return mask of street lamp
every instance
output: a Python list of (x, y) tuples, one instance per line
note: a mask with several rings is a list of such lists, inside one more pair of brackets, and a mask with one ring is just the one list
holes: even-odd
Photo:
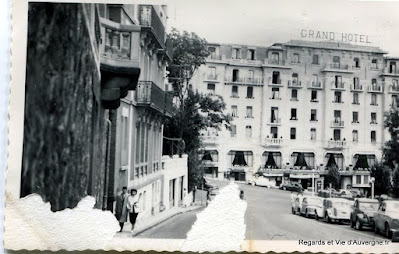
[(371, 194), (373, 200), (374, 198), (374, 185), (375, 179), (376, 178), (372, 177), (369, 179), (369, 183), (371, 183)]

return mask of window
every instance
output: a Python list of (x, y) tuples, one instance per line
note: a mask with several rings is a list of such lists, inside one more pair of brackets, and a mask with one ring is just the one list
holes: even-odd
[(235, 59), (240, 59), (241, 57), (241, 53), (239, 48), (233, 48), (232, 54), (232, 58)]
[(279, 53), (275, 52), (273, 52), (271, 56), (271, 63), (274, 64), (279, 64)]
[(238, 117), (237, 106), (236, 105), (232, 105), (231, 107), (232, 117)]
[(340, 57), (338, 56), (334, 56), (333, 59), (333, 67), (335, 68), (339, 68), (340, 66)]
[[(140, 156), (140, 142), (141, 138), (140, 133), (141, 135), (141, 131), (140, 129), (141, 125), (139, 122), (136, 126), (136, 131), (135, 140), (136, 138), (135, 153), (136, 157), (135, 158), (135, 164), (139, 164)], [(136, 176), (138, 177), (138, 171)]]
[(312, 87), (321, 87), (321, 85), (318, 81), (318, 76), (317, 74), (313, 74), (312, 77)]
[(334, 110), (334, 122), (336, 123), (340, 123), (341, 121), (341, 111), (339, 110)]
[(371, 140), (371, 142), (374, 143), (376, 142), (376, 131), (371, 131), (371, 136), (370, 134)]
[(298, 93), (297, 89), (292, 89), (291, 92), (291, 100), (295, 101), (299, 100), (297, 98), (297, 91)]
[(335, 80), (334, 82), (335, 88), (343, 88), (342, 77), (343, 76), (335, 76)]
[(207, 86), (207, 91), (209, 95), (215, 95), (215, 84), (212, 83), (208, 83)]
[(369, 176), (368, 175), (364, 175), (364, 184), (368, 184), (369, 182)]
[(309, 120), (313, 121), (317, 121), (317, 110), (315, 109), (311, 109), (311, 119)]
[(213, 80), (216, 79), (216, 68), (214, 67), (208, 67), (208, 79), (209, 79)]
[(277, 123), (279, 122), (278, 113), (278, 107), (272, 107), (271, 110), (271, 123)]
[(372, 82), (371, 80), (372, 85), (376, 85), (377, 84), (377, 80), (376, 79), (372, 79)]
[(294, 86), (298, 85), (299, 84), (298, 79), (298, 74), (297, 73), (293, 73), (292, 76), (292, 82)]
[(232, 75), (232, 80), (233, 82), (237, 82), (239, 78), (239, 70), (237, 69), (233, 69), (233, 74), (232, 72), (233, 77)]
[[(122, 115), (121, 120), (121, 165), (124, 166), (128, 165), (128, 155), (129, 127), (129, 123), (127, 115), (129, 113), (127, 112), (126, 111), (126, 115)], [(122, 114), (125, 113), (124, 109), (126, 109), (127, 108), (122, 108)]]
[(316, 54), (314, 54), (312, 60), (312, 64), (319, 64), (319, 56)]
[(372, 61), (371, 68), (374, 69), (378, 69), (378, 64), (377, 59), (372, 59)]
[(253, 118), (253, 115), (252, 106), (247, 106), (246, 109), (246, 117), (249, 118)]
[(334, 102), (337, 103), (342, 103), (341, 94), (341, 92), (337, 91), (335, 91), (334, 94)]
[(353, 93), (353, 104), (359, 105), (360, 104), (359, 101), (359, 94), (357, 93)]
[(359, 78), (358, 77), (354, 77), (353, 79), (354, 89), (360, 89), (359, 82)]
[(294, 53), (293, 56), (292, 63), (299, 63), (299, 54), (298, 53)]
[(360, 68), (360, 63), (359, 58), (354, 58), (353, 61), (353, 67), (356, 68)]
[(237, 98), (238, 98), (238, 87), (236, 86), (232, 86), (232, 97)]
[(361, 184), (361, 175), (356, 175), (356, 184)]
[(333, 134), (335, 142), (336, 141), (342, 140), (341, 139), (341, 131), (338, 129), (334, 129)]
[(236, 132), (236, 125), (230, 125), (230, 131), (231, 137), (236, 137), (237, 133)]
[(317, 102), (317, 91), (313, 90), (311, 92), (311, 101), (313, 102)]
[(254, 79), (254, 71), (253, 70), (249, 70), (248, 73), (248, 77), (249, 81), (253, 81)]
[(396, 62), (390, 62), (389, 69), (389, 73), (396, 73)]
[(247, 59), (250, 60), (255, 60), (255, 50), (253, 49), (248, 49), (248, 53), (246, 54), (248, 54)]
[(280, 73), (276, 71), (275, 70), (272, 74), (272, 84), (281, 84), (280, 75)]
[(272, 90), (272, 95), (271, 99), (280, 99), (279, 96), (279, 88), (277, 88), (273, 87)]
[(291, 128), (290, 131), (290, 138), (291, 140), (295, 140), (296, 138), (296, 128)]
[(250, 126), (246, 126), (246, 136), (247, 138), (251, 138), (252, 136), (252, 127)]
[(371, 101), (370, 105), (374, 105), (377, 106), (378, 105), (377, 102), (377, 94), (371, 94)]
[(272, 138), (278, 138), (278, 128), (276, 127), (271, 127), (271, 132), (270, 130)]
[(358, 131), (357, 130), (353, 130), (352, 132), (353, 142), (358, 142)]
[(352, 123), (359, 123), (358, 118), (358, 112), (352, 112), (353, 120), (352, 118)]
[(377, 124), (376, 115), (376, 113), (374, 112), (372, 113), (371, 114), (371, 123), (373, 124)]
[(291, 108), (291, 116), (290, 120), (297, 120), (297, 109), (295, 108)]
[(315, 128), (311, 128), (310, 132), (311, 134), (311, 140), (316, 140), (316, 129)]
[(248, 88), (247, 86), (247, 98), (253, 98), (253, 87), (249, 86)]
[(210, 58), (215, 59), (216, 57), (216, 48), (214, 47), (208, 47), (208, 51), (210, 52)]
[(398, 106), (398, 96), (396, 95), (392, 95), (392, 100), (391, 105), (393, 108), (397, 108)]

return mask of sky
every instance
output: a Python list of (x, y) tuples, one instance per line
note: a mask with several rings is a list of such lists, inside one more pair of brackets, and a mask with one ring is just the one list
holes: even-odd
[(286, 42), (292, 39), (301, 39), (300, 34), (302, 29), (322, 31), (368, 35), (371, 46), (377, 46), (388, 52), (389, 56), (399, 57), (399, 1), (380, 1), (314, 0), (245, 0), (168, 0), (168, 29), (174, 27), (180, 30), (185, 30), (196, 33), (201, 37), (205, 38), (208, 42), (219, 43), (246, 44), (260, 46), (269, 46), (277, 42)]

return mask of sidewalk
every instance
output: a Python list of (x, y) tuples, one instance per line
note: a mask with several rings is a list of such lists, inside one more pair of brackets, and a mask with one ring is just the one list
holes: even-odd
[(130, 231), (131, 227), (131, 223), (126, 221), (122, 232), (117, 232), (113, 238), (130, 238), (139, 234), (153, 227), (158, 225), (163, 222), (179, 214), (185, 213), (191, 211), (199, 209), (206, 205), (202, 206), (195, 204), (196, 205), (185, 207), (174, 207), (147, 218), (144, 218), (140, 220), (137, 220), (133, 233)]

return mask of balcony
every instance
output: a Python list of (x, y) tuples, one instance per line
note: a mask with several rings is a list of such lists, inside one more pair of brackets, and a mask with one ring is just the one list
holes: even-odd
[(302, 88), (302, 86), (301, 81), (291, 80), (293, 81), (289, 80), (288, 83), (288, 87), (291, 88)]
[(383, 70), (383, 75), (388, 76), (399, 76), (399, 69), (394, 69), (396, 68), (390, 69), (389, 67), (385, 67)]
[(281, 119), (279, 118), (274, 118), (276, 119), (272, 119), (266, 124), (271, 125), (275, 125), (273, 126), (277, 125), (281, 125)]
[(266, 139), (265, 137), (265, 146), (280, 147), (283, 143), (283, 139), (281, 138), (271, 138), (267, 137)]
[(139, 57), (140, 53), (140, 26), (134, 25), (125, 25), (101, 18), (100, 17), (102, 42), (100, 46), (100, 58), (101, 80), (102, 84), (101, 91), (101, 97), (104, 107), (108, 109), (115, 109), (119, 107), (120, 103), (120, 99), (127, 95), (129, 90), (135, 90), (140, 73)]
[(336, 119), (335, 120), (331, 122), (331, 127), (334, 128), (343, 128), (344, 126), (344, 121)]
[(377, 83), (372, 83), (374, 84), (370, 84), (368, 87), (368, 92), (371, 93), (383, 93), (383, 89), (382, 85)]
[(165, 59), (169, 62), (172, 62), (173, 60), (173, 44), (171, 40), (167, 39), (166, 41), (165, 48), (162, 48), (158, 49), (157, 53), (158, 55), (161, 59)]
[(162, 22), (157, 13), (152, 5), (140, 5), (139, 16), (140, 24), (142, 28), (143, 31), (147, 32), (148, 35), (152, 38), (155, 43), (157, 48), (164, 48), (165, 46), (165, 28)]
[(217, 144), (219, 139), (219, 137), (217, 136), (211, 135), (213, 136), (209, 135), (203, 135), (205, 136), (200, 136), (200, 138), (201, 142), (205, 145), (210, 145)]
[(219, 82), (218, 79), (218, 75), (216, 74), (204, 74), (204, 82), (211, 82), (216, 83), (214, 82)]
[(220, 55), (214, 54), (216, 53), (211, 53), (208, 57), (208, 59), (217, 60), (222, 60), (222, 56)]
[(137, 106), (148, 106), (153, 109), (161, 113), (165, 113), (165, 94), (163, 90), (152, 82), (153, 81), (139, 81), (138, 84), (136, 91), (136, 100)]
[(165, 95), (165, 110), (164, 112), (166, 116), (171, 117), (172, 117), (173, 113), (173, 91), (169, 91), (164, 93)]
[(330, 64), (326, 64), (322, 71), (327, 72), (331, 72), (348, 73), (353, 73), (353, 71), (350, 67), (349, 65), (346, 65), (338, 63), (334, 63)]
[(338, 82), (332, 81), (331, 84), (331, 89), (334, 90), (341, 90), (341, 91), (345, 90), (345, 83), (343, 82)]
[(397, 94), (399, 93), (399, 85), (390, 85), (388, 89), (389, 94), (390, 93)]
[(263, 65), (261, 66), (275, 68), (287, 69), (291, 69), (292, 67), (287, 65), (285, 61), (284, 60), (270, 59), (265, 59)]
[(359, 84), (351, 84), (350, 87), (350, 91), (353, 92), (363, 92), (363, 86)]
[(326, 148), (333, 149), (341, 149), (345, 148), (346, 144), (346, 142), (344, 139), (343, 141), (339, 140), (329, 140), (328, 143), (328, 147)]
[(320, 82), (312, 81), (308, 83), (308, 88), (311, 89), (315, 89), (322, 90), (323, 88), (322, 83), (319, 81)]
[(233, 79), (232, 77), (225, 77), (225, 83), (228, 84), (238, 84), (249, 85), (253, 85), (262, 86), (263, 84), (263, 79), (261, 78), (254, 78), (250, 77), (242, 78), (238, 77)]
[(282, 85), (283, 87), (282, 82), (280, 78), (276, 79), (274, 79), (271, 77), (269, 77), (268, 80), (268, 85), (271, 86), (278, 87), (282, 87)]

